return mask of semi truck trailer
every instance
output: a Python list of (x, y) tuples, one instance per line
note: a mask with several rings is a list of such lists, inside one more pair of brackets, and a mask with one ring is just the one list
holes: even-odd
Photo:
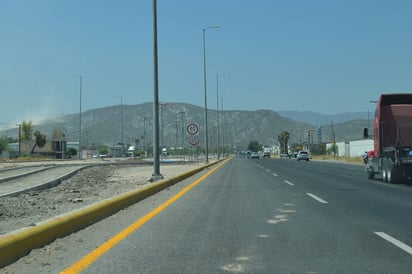
[[(374, 149), (368, 152), (368, 159), (366, 165), (366, 171), (369, 179), (373, 179), (379, 176), (384, 182), (393, 183), (403, 180), (411, 180), (412, 174), (412, 93), (400, 93), (396, 94), (381, 94), (377, 103), (374, 118), (374, 127), (373, 131)], [(367, 127), (364, 131), (364, 138), (370, 138)]]

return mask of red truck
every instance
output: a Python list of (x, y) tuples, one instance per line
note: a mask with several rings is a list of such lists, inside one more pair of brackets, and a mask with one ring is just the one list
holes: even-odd
[[(407, 94), (382, 94), (379, 99), (376, 106), (376, 110), (374, 118), (374, 150), (368, 152), (368, 159), (366, 165), (366, 170), (369, 179), (374, 179), (376, 175), (380, 176), (384, 182), (394, 183), (401, 180), (411, 180), (412, 174), (412, 93)], [(364, 128), (364, 137), (368, 139), (368, 130)]]

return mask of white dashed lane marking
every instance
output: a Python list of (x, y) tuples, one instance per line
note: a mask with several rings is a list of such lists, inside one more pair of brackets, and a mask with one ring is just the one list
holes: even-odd
[(322, 199), (315, 195), (310, 193), (306, 193), (307, 195), (319, 202), (325, 204), (329, 203), (328, 202)]
[(383, 232), (374, 232), (375, 234), (389, 242), (401, 249), (410, 254), (411, 256), (412, 254), (412, 247), (411, 247), (404, 243)]
[(284, 181), (284, 182), (289, 185), (291, 186), (295, 185), (287, 180)]

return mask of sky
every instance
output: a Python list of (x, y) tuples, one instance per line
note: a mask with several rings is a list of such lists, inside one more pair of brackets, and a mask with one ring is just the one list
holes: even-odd
[[(216, 25), (221, 27), (205, 30), (207, 86), (207, 103), (209, 108), (216, 109), (217, 103), (226, 110), (250, 110), (269, 109), (275, 111), (287, 110), (312, 111), (324, 114), (332, 114), (374, 110), (374, 105), (369, 101), (376, 100), (381, 93), (412, 92), (412, 1), (408, 0), (287, 0), (247, 0), (157, 0), (159, 86), (159, 101), (188, 103), (204, 107), (203, 54), (203, 29)], [(152, 0), (1, 0), (0, 19), (0, 126), (14, 125), (24, 120), (38, 121), (80, 111), (80, 97), (82, 111), (119, 104), (132, 105), (153, 101), (153, 23)], [(80, 74), (82, 78), (82, 97), (80, 94)]]

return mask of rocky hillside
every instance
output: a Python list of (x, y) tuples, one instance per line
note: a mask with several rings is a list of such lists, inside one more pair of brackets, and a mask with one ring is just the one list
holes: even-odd
[[(153, 129), (153, 117), (152, 102), (136, 105), (119, 105), (89, 110), (82, 113), (82, 141), (83, 145), (99, 144), (134, 143), (137, 138), (142, 145), (144, 137), (148, 146), (152, 143)], [(256, 140), (263, 144), (271, 145), (275, 143), (278, 135), (283, 131), (290, 132), (291, 142), (307, 141), (307, 129), (317, 129), (319, 126), (293, 120), (282, 116), (271, 110), (244, 111), (238, 110), (220, 112), (219, 130), (220, 144), (223, 139), (226, 146), (235, 146), (241, 148), (245, 147), (251, 140)], [(180, 103), (168, 103), (159, 107), (160, 117), (160, 144), (166, 146), (182, 146), (187, 144), (184, 126), (188, 122), (198, 123), (201, 128), (200, 138), (203, 143), (204, 108), (190, 104)], [(39, 130), (50, 137), (54, 129), (58, 128), (65, 134), (68, 141), (79, 141), (79, 136), (79, 113), (46, 120), (34, 126), (34, 130)], [(334, 124), (335, 137), (337, 141), (361, 139), (363, 127), (367, 127), (367, 120), (358, 119)], [(217, 139), (217, 110), (208, 110), (208, 117), (209, 147), (215, 147)], [(329, 141), (333, 139), (331, 134), (332, 128), (330, 123), (321, 126), (321, 141)], [(9, 135), (17, 136), (17, 129), (7, 131)], [(313, 141), (317, 142), (318, 138), (315, 132)]]

